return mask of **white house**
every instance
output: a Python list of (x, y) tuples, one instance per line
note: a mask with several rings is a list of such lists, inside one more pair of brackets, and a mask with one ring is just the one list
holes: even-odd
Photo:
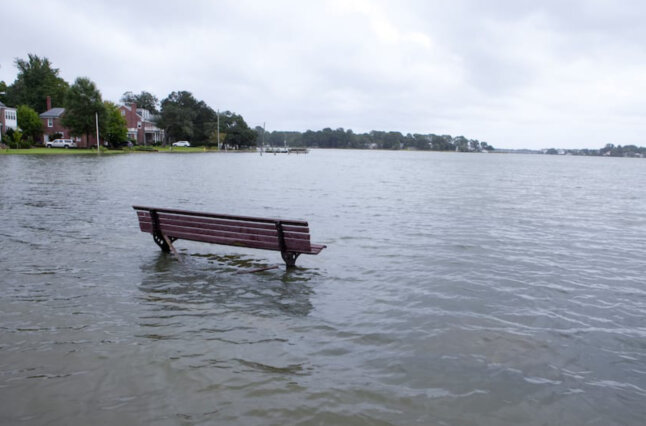
[(9, 129), (17, 130), (18, 126), (17, 121), (17, 110), (6, 106), (0, 101), (0, 143), (4, 134)]

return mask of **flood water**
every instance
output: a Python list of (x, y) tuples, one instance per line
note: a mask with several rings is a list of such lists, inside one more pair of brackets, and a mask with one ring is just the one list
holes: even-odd
[[(211, 154), (144, 154), (116, 156), (0, 156), (0, 425), (210, 424), (271, 425), (299, 424), (344, 425), (643, 425), (646, 412), (646, 160), (555, 156), (315, 150), (305, 155)], [(178, 258), (160, 252), (149, 234), (140, 233), (132, 204), (235, 214), (309, 220), (313, 241), (329, 246), (317, 256), (300, 256), (295, 270), (286, 272), (279, 253), (177, 241)], [(238, 273), (275, 264), (281, 268), (247, 274)]]

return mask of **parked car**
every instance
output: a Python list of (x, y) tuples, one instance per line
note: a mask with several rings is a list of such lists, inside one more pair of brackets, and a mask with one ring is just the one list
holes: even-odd
[(190, 147), (190, 143), (187, 141), (178, 141), (174, 143), (173, 142), (172, 146), (177, 147)]
[(55, 139), (55, 140), (47, 142), (46, 145), (47, 148), (54, 148), (52, 147), (61, 148), (76, 148), (77, 146), (76, 142), (74, 140), (70, 139)]

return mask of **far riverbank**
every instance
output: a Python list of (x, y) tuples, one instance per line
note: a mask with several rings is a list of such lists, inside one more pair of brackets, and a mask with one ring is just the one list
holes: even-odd
[[(196, 147), (139, 147), (134, 149), (124, 149), (120, 150), (108, 149), (101, 149), (100, 154), (109, 154), (150, 153), (191, 153), (214, 152), (225, 152), (216, 148)], [(16, 149), (0, 149), (0, 155), (97, 155), (96, 149), (82, 149), (76, 148), (72, 149), (58, 148), (50, 148), (38, 147), (40, 148)], [(250, 150), (242, 151), (226, 151), (229, 152), (254, 152)]]

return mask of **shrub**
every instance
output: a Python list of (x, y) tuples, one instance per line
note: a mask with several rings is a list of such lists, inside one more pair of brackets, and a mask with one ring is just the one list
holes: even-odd
[[(8, 146), (13, 149), (27, 149), (31, 147), (31, 143), (27, 140), (23, 140), (23, 134), (20, 130), (10, 132), (11, 136), (7, 142)], [(10, 134), (8, 130), (7, 136)], [(14, 129), (9, 129), (10, 131)]]

